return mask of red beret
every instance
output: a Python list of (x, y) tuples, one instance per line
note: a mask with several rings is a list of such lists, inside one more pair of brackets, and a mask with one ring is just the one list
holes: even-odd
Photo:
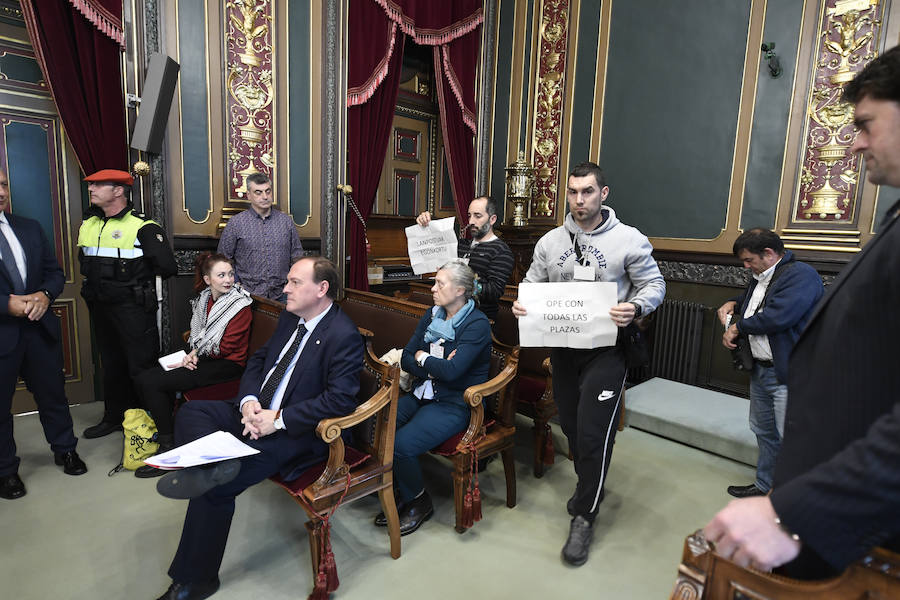
[(117, 184), (131, 186), (134, 182), (132, 175), (125, 171), (110, 169), (104, 169), (86, 177), (85, 177), (84, 181), (89, 182), (109, 182)]

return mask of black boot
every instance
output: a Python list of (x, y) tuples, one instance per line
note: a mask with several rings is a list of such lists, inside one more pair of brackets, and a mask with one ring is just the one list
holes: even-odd
[[(168, 472), (146, 464), (135, 470), (135, 476), (139, 478), (153, 478), (161, 476)], [(159, 434), (157, 440), (159, 446), (156, 454), (161, 454), (174, 448), (174, 434)]]

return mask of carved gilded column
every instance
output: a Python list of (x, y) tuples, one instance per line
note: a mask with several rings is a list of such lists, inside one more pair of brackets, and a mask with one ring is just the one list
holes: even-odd
[(224, 23), (226, 56), (225, 111), (227, 196), (218, 228), (222, 229), (229, 218), (247, 207), (246, 192), (246, 177), (255, 172), (263, 172), (275, 179), (275, 135), (274, 76), (273, 72), (274, 38), (272, 29), (273, 9), (270, 0), (228, 0), (225, 6)]
[(795, 188), (797, 193), (792, 206), (789, 221), (782, 234), (788, 247), (811, 250), (855, 251), (859, 244), (859, 197), (862, 158), (849, 152), (855, 136), (853, 106), (841, 100), (843, 88), (869, 62), (876, 56), (880, 43), (883, 8), (879, 0), (823, 0), (820, 16), (811, 82), (807, 97), (803, 136), (805, 146)]
[(559, 195), (558, 184), (558, 171), (560, 163), (560, 143), (562, 132), (562, 111), (565, 92), (566, 67), (568, 47), (569, 5), (568, 0), (544, 0), (541, 4), (538, 57), (533, 128), (533, 164), (537, 171), (535, 194), (531, 208), (531, 218), (555, 220), (557, 210), (556, 201)]

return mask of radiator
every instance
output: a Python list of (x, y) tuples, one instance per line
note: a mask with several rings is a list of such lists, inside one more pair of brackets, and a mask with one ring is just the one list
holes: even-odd
[(651, 360), (648, 375), (686, 383), (692, 385), (696, 383), (699, 366), (704, 314), (709, 308), (698, 303), (676, 300), (665, 300), (655, 312), (650, 334), (651, 348)]

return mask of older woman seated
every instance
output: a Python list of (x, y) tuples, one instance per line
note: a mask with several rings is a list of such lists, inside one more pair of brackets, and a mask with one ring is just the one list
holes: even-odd
[[(425, 488), (418, 457), (466, 428), (470, 419), (470, 409), (463, 399), (465, 388), (488, 381), (491, 343), (490, 323), (485, 315), (475, 307), (473, 299), (475, 281), (473, 272), (462, 260), (452, 260), (437, 272), (432, 290), (435, 306), (422, 317), (413, 336), (404, 349), (401, 361), (402, 368), (417, 378), (413, 392), (400, 398), (398, 406), (393, 469), (397, 492), (401, 535), (412, 533), (434, 514), (432, 502)], [(384, 526), (387, 522), (382, 513), (375, 518), (375, 525)]]

